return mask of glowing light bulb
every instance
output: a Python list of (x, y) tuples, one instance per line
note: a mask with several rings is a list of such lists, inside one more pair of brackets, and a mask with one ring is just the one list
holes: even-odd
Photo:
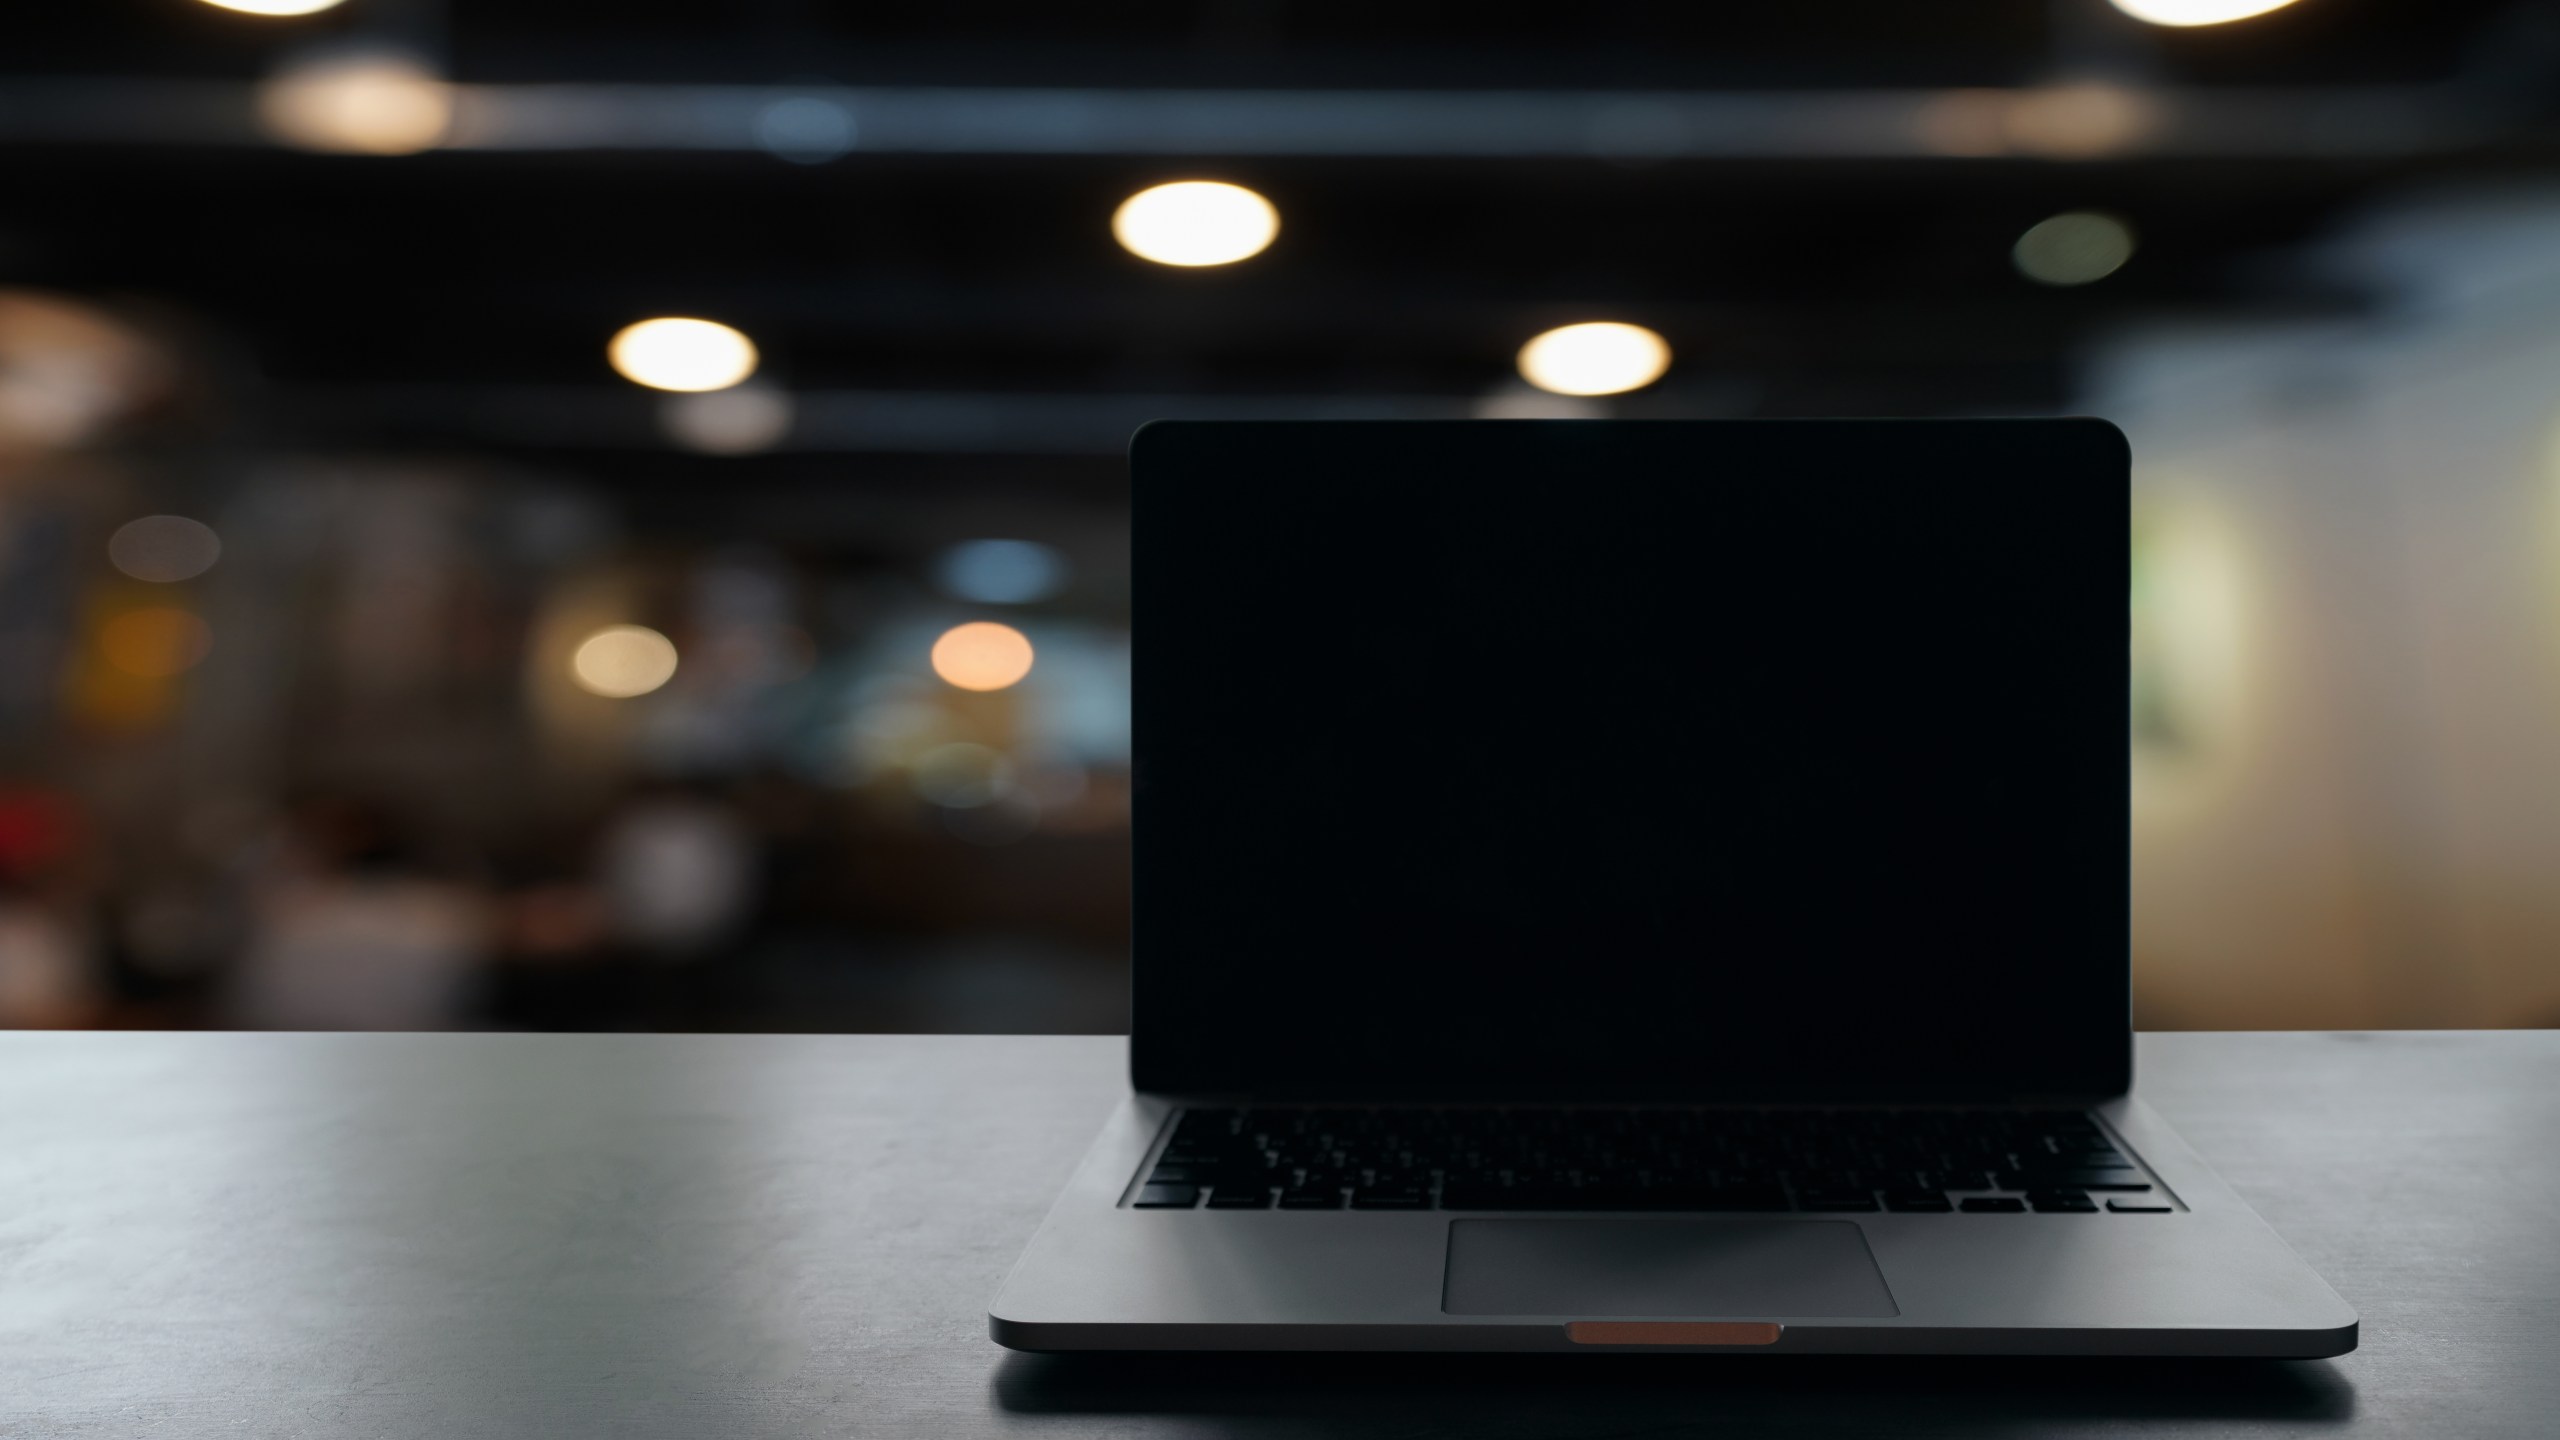
[(2173, 27), (2193, 27), (2226, 23), (2268, 13), (2292, 4), (2295, 0), (2111, 0), (2121, 12), (2151, 24)]
[(1641, 326), (1616, 322), (1592, 322), (1565, 326), (1539, 335), (1523, 346), (1517, 358), (1521, 377), (1542, 389), (1563, 395), (1592, 396), (1628, 392), (1655, 382), (1667, 369), (1672, 355), (1663, 337)]
[(234, 12), (271, 17), (289, 17), (313, 14), (335, 8), (345, 0), (204, 0), (209, 5)]
[(647, 627), (627, 624), (606, 627), (589, 635), (574, 649), (570, 666), (571, 678), (584, 691), (608, 698), (631, 698), (658, 690), (672, 678), (678, 666), (677, 649), (665, 635)]
[(2028, 229), (2013, 246), (2013, 261), (2022, 274), (2040, 283), (2055, 286), (2072, 286), (2095, 282), (2122, 267), (2133, 255), (2136, 244), (2130, 227), (2119, 218), (2098, 212), (2078, 211), (2053, 216)]
[(608, 358), (616, 371), (636, 384), (663, 390), (694, 393), (722, 390), (741, 383), (754, 373), (760, 360), (755, 346), (743, 333), (727, 325), (697, 318), (665, 317), (641, 321), (619, 331), (608, 345)]
[(1027, 637), (1013, 627), (993, 622), (970, 622), (951, 628), (936, 640), (929, 659), (936, 674), (958, 688), (975, 691), (1002, 690), (1022, 680), (1032, 670), (1036, 653)]
[(1280, 226), (1277, 211), (1262, 195), (1240, 186), (1220, 182), (1190, 181), (1158, 185), (1131, 196), (1116, 211), (1111, 222), (1114, 236), (1124, 248), (1145, 259), (1170, 266), (1201, 267), (1234, 263), (1259, 253), (1271, 244)]
[(284, 143), (319, 151), (384, 155), (410, 154), (435, 147), (452, 124), (454, 103), (451, 87), (420, 59), (391, 50), (328, 54), (294, 63), (271, 77), (258, 92), (258, 112), (265, 130)]

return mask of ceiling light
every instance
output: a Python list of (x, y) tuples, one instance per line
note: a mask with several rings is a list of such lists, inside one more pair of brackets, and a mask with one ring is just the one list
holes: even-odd
[(680, 392), (709, 392), (737, 385), (755, 372), (759, 356), (753, 343), (740, 331), (716, 322), (692, 318), (665, 317), (638, 322), (617, 333), (607, 347), (613, 369), (635, 383), (657, 389)]
[(1539, 388), (1562, 395), (1593, 396), (1629, 392), (1654, 382), (1666, 371), (1672, 357), (1662, 336), (1641, 326), (1616, 322), (1592, 322), (1565, 326), (1539, 334), (1520, 349), (1517, 364), (1522, 377)]
[(1255, 255), (1270, 245), (1280, 227), (1277, 211), (1262, 195), (1243, 187), (1219, 182), (1191, 181), (1158, 185), (1131, 196), (1114, 212), (1112, 233), (1125, 248), (1144, 259), (1171, 266), (1200, 267), (1232, 263)]
[(411, 154), (432, 148), (443, 139), (452, 124), (454, 105), (451, 87), (422, 59), (396, 51), (341, 51), (293, 62), (270, 77), (260, 89), (257, 103), (260, 120), (270, 135), (287, 144), (318, 151), (383, 155)]
[(2133, 255), (2136, 241), (2128, 224), (2117, 217), (2099, 212), (2076, 211), (2053, 216), (2028, 229), (2013, 246), (2012, 259), (2019, 271), (2030, 279), (2051, 286), (2072, 286), (2092, 283), (2120, 269)]
[(209, 4), (219, 8), (240, 13), (274, 17), (286, 17), (308, 15), (336, 8), (344, 0), (204, 0)]
[(2174, 27), (2191, 27), (2219, 24), (2249, 18), (2286, 7), (2295, 0), (2111, 0), (2120, 11), (2151, 24)]
[(648, 627), (624, 624), (605, 627), (589, 635), (576, 647), (571, 660), (571, 678), (588, 693), (608, 698), (631, 698), (660, 689), (673, 677), (679, 663), (676, 648), (666, 636)]

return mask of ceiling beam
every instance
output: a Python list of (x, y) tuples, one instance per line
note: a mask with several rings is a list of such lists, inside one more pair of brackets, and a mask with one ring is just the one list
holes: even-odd
[[(449, 87), (454, 116), (442, 149), (469, 151), (720, 151), (798, 154), (1197, 156), (1561, 159), (1911, 159), (2209, 157), (2324, 159), (2421, 155), (2470, 148), (2509, 134), (2523, 118), (2496, 92), (2461, 86), (2158, 88), (2095, 82), (2014, 88), (1627, 92), (1595, 91), (1185, 90), (1056, 88), (755, 86), (664, 84), (462, 84)], [(0, 78), (0, 143), (264, 146), (254, 86), (228, 82)]]

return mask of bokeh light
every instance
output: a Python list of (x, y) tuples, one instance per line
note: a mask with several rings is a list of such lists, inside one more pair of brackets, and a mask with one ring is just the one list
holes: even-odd
[(1125, 248), (1144, 259), (1171, 266), (1200, 267), (1234, 263), (1259, 253), (1271, 244), (1280, 226), (1277, 211), (1262, 195), (1243, 187), (1222, 182), (1190, 181), (1157, 185), (1131, 196), (1114, 212), (1112, 233)]
[(984, 539), (965, 542), (945, 550), (936, 567), (936, 580), (945, 591), (958, 598), (988, 604), (1027, 604), (1052, 597), (1063, 585), (1066, 573), (1065, 559), (1052, 547), (1031, 541), (1011, 539)]
[(673, 677), (678, 665), (678, 650), (666, 636), (645, 626), (625, 624), (605, 627), (584, 638), (572, 654), (570, 673), (576, 685), (590, 693), (608, 698), (633, 698), (659, 689)]
[(1641, 326), (1617, 322), (1588, 322), (1561, 327), (1533, 337), (1518, 353), (1520, 376), (1541, 389), (1564, 395), (1589, 396), (1625, 393), (1655, 382), (1667, 370), (1672, 353), (1661, 335)]
[(932, 647), (930, 658), (935, 674), (955, 687), (975, 691), (999, 691), (1021, 681), (1032, 669), (1036, 655), (1029, 639), (1013, 627), (994, 622), (969, 622), (954, 627), (940, 636)]
[(212, 637), (208, 626), (197, 615), (176, 606), (145, 606), (116, 615), (102, 626), (99, 639), (101, 653), (110, 666), (129, 675), (148, 678), (171, 677), (194, 667), (210, 653)]
[(2071, 286), (2091, 283), (2119, 270), (2134, 254), (2135, 240), (2129, 225), (2119, 218), (2099, 212), (2079, 211), (2058, 214), (2034, 225), (2013, 246), (2013, 260), (2018, 270), (2029, 279), (2051, 286)]
[(693, 393), (719, 391), (740, 384), (755, 372), (760, 359), (756, 348), (746, 335), (730, 326), (699, 318), (663, 317), (636, 322), (617, 333), (608, 345), (608, 357), (614, 369), (629, 381), (655, 389)]
[(204, 0), (207, 4), (230, 11), (261, 16), (288, 17), (313, 14), (336, 8), (345, 0)]
[(2292, 4), (2295, 0), (2111, 0), (2118, 10), (2151, 24), (2173, 27), (2188, 27), (2220, 24), (2265, 14)]
[(175, 515), (151, 515), (128, 522), (113, 533), (108, 542), (108, 557), (117, 570), (135, 579), (155, 583), (173, 583), (191, 579), (211, 569), (221, 555), (221, 543), (215, 531), (197, 520)]
[(312, 150), (379, 155), (411, 154), (433, 148), (443, 139), (452, 123), (454, 104), (451, 88), (424, 60), (396, 51), (339, 52), (294, 61), (271, 77), (259, 90), (258, 113), (267, 133), (285, 143)]

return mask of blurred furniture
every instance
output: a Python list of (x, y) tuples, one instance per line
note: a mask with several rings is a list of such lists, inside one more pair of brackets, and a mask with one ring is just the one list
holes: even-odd
[(2545, 1435), (2560, 1406), (2560, 1248), (2551, 1243), (2560, 1184), (2560, 1032), (2153, 1035), (2141, 1041), (2141, 1090), (2364, 1315), (2363, 1349), (2334, 1362), (2268, 1363), (1681, 1356), (1044, 1357), (1006, 1353), (985, 1339), (984, 1306), (1121, 1086), (1122, 1042), (1111, 1038), (601, 1035), (18, 1033), (0, 1043), (0, 1434), (287, 1433), (404, 1436), (1190, 1435), (1531, 1437), (1651, 1433), (1978, 1435), (2258, 1434)]

